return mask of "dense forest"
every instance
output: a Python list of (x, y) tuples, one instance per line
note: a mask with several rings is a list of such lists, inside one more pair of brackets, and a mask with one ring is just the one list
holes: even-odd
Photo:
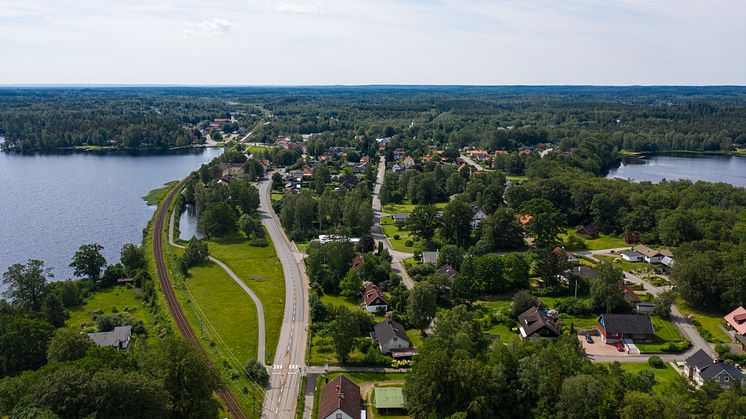
[(693, 87), (401, 87), (366, 87), (292, 88), (70, 88), (0, 88), (0, 132), (6, 136), (5, 149), (32, 151), (86, 145), (163, 149), (202, 142), (198, 134), (180, 127), (185, 123), (198, 124), (235, 114), (239, 124), (247, 128), (256, 127), (254, 139), (267, 142), (277, 136), (322, 133), (327, 141), (345, 143), (356, 133), (364, 131), (369, 135), (395, 135), (403, 139), (457, 145), (476, 145), (493, 150), (515, 150), (520, 146), (548, 142), (566, 146), (588, 137), (611, 141), (617, 149), (636, 151), (690, 150), (697, 151), (726, 151), (746, 142), (746, 90), (738, 87), (697, 88)]

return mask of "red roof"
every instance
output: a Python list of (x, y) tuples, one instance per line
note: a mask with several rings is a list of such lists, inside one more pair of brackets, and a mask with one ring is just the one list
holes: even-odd
[(361, 399), (359, 387), (342, 373), (324, 386), (321, 393), (319, 408), (319, 418), (326, 418), (338, 410), (340, 410), (354, 419), (360, 419), (360, 404)]
[(369, 283), (365, 288), (363, 297), (366, 307), (372, 303), (377, 299), (381, 298), (380, 299), (383, 303), (388, 304), (387, 299), (379, 287), (372, 283)]
[(743, 306), (739, 306), (739, 307), (724, 317), (726, 321), (738, 334), (742, 335), (746, 335), (746, 310)]

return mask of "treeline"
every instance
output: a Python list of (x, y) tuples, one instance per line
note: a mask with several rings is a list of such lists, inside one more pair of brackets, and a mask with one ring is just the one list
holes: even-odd
[(656, 370), (637, 373), (624, 371), (618, 363), (608, 364), (594, 363), (587, 359), (575, 336), (563, 336), (555, 340), (518, 342), (511, 345), (489, 344), (472, 313), (463, 306), (458, 306), (436, 317), (432, 333), (419, 348), (419, 354), (405, 385), (409, 414), (416, 418), (434, 417), (449, 418), (543, 418), (547, 417), (568, 418), (675, 418), (691, 416), (706, 417), (741, 417), (746, 415), (746, 396), (739, 385), (723, 391), (715, 381), (709, 381), (700, 389), (695, 389), (682, 376), (661, 394), (651, 389), (656, 380)]

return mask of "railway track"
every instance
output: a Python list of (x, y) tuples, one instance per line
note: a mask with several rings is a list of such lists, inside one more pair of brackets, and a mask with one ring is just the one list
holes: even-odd
[[(154, 258), (156, 262), (156, 270), (169, 311), (183, 337), (189, 341), (200, 350), (204, 350), (200, 341), (196, 336), (189, 323), (177, 299), (169, 278), (168, 272), (163, 255), (163, 232), (167, 211), (176, 193), (181, 190), (186, 180), (185, 179), (172, 189), (159, 207), (154, 227), (153, 244)], [(229, 389), (219, 389), (214, 392), (221, 400), (231, 416), (236, 419), (248, 419), (234, 394)], [(208, 358), (209, 367), (215, 370), (214, 366)]]

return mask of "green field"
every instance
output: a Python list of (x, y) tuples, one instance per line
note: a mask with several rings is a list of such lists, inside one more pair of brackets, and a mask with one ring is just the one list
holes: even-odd
[(646, 363), (638, 362), (625, 362), (620, 363), (622, 370), (632, 373), (638, 373), (643, 370), (652, 371), (654, 375), (655, 382), (653, 386), (653, 391), (658, 394), (663, 394), (675, 383), (683, 378), (672, 366), (667, 363), (665, 364), (665, 368), (659, 369), (654, 369)]
[(284, 195), (283, 193), (275, 192), (271, 192), (270, 196), (271, 200), (272, 203), (279, 202), (283, 200)]
[(323, 304), (331, 304), (335, 306), (339, 306), (341, 305), (354, 310), (361, 310), (362, 299), (358, 300), (359, 301), (348, 299), (347, 297), (339, 296), (325, 294), (320, 297)]
[(635, 343), (642, 353), (654, 353), (661, 352), (661, 349), (670, 342), (682, 342), (684, 339), (674, 324), (670, 320), (657, 316), (651, 316), (652, 321), (655, 332), (654, 341), (651, 343)]
[[(284, 313), (285, 295), (285, 283), (282, 268), (273, 246), (261, 247), (248, 246), (246, 238), (237, 233), (228, 236), (208, 241), (208, 247), (211, 255), (224, 263), (256, 293), (264, 306), (266, 329), (266, 354), (274, 354), (276, 348)], [(244, 291), (240, 289), (240, 292), (250, 298)], [(255, 307), (253, 301), (250, 301), (251, 307)]]
[(150, 325), (150, 318), (149, 313), (146, 308), (142, 305), (142, 300), (136, 297), (134, 289), (122, 286), (116, 286), (110, 288), (94, 292), (90, 296), (83, 305), (69, 310), (70, 316), (65, 323), (67, 327), (75, 327), (80, 326), (89, 331), (94, 331), (95, 325), (91, 318), (90, 313), (101, 309), (105, 315), (110, 315), (114, 314), (112, 310), (114, 307), (120, 313), (124, 312), (124, 307), (135, 308), (129, 311), (132, 316), (139, 320), (143, 321), (148, 329)]
[(676, 300), (676, 307), (684, 314), (692, 317), (696, 322), (694, 324), (700, 334), (707, 338), (706, 334), (710, 334), (708, 341), (715, 343), (727, 343), (731, 341), (730, 337), (726, 334), (721, 325), (726, 325), (723, 316), (728, 313), (724, 313), (713, 311), (709, 311), (693, 308), (681, 299)]
[(145, 196), (142, 199), (146, 201), (148, 205), (158, 205), (165, 197), (170, 189), (180, 181), (171, 181), (166, 183), (165, 183), (163, 187), (157, 188), (152, 190)]

